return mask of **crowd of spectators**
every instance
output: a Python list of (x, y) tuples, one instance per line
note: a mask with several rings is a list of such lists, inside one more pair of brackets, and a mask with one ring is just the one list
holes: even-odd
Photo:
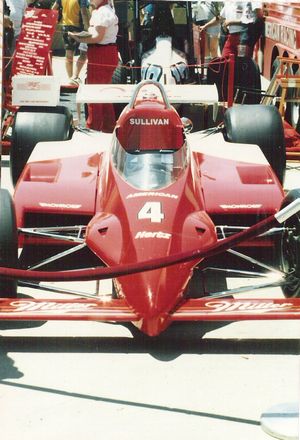
[(263, 6), (262, 2), (231, 1), (229, 0), (224, 2), (198, 1), (193, 3), (194, 21), (199, 27), (200, 32), (205, 34), (205, 40), (207, 41), (206, 50), (206, 56), (208, 60), (219, 55), (226, 57), (231, 54), (252, 57), (255, 45), (262, 33), (263, 29)]
[[(70, 85), (78, 86), (80, 82), (80, 72), (87, 61), (87, 71), (86, 82), (91, 84), (100, 83), (111, 83), (113, 73), (119, 62), (126, 64), (130, 59), (128, 39), (128, 5), (125, 1), (113, 0), (5, 0), (4, 7), (4, 18), (7, 58), (12, 56), (21, 28), (22, 20), (26, 7), (51, 8), (59, 11), (59, 16), (62, 32), (61, 36), (65, 53), (65, 66)], [(201, 38), (205, 38), (205, 60), (208, 61), (219, 56), (226, 57), (230, 54), (248, 56), (252, 57), (254, 48), (263, 30), (262, 2), (233, 1), (229, 0), (224, 2), (204, 1), (192, 1), (193, 22), (199, 29)], [(114, 124), (113, 109), (101, 106), (90, 105), (88, 113), (87, 126), (99, 130), (110, 131)], [(155, 27), (155, 4), (144, 2), (142, 25)], [(167, 19), (167, 14), (161, 19)]]
[[(80, 73), (87, 59), (87, 45), (83, 43), (81, 44), (70, 37), (69, 32), (73, 32), (78, 33), (84, 30), (87, 31), (89, 24), (89, 5), (88, 0), (55, 0), (52, 9), (59, 11), (60, 16), (59, 16), (62, 26), (62, 36), (64, 44), (65, 54), (65, 65), (70, 84), (78, 85), (80, 81)], [(79, 51), (79, 56), (74, 67), (74, 57), (78, 49)]]

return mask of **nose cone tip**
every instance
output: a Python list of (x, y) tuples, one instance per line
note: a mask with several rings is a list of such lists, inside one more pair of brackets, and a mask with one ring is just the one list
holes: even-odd
[(140, 330), (147, 335), (152, 337), (157, 336), (161, 333), (169, 326), (171, 322), (168, 315), (163, 315), (158, 316), (154, 316), (150, 318), (149, 317), (144, 319), (142, 319)]

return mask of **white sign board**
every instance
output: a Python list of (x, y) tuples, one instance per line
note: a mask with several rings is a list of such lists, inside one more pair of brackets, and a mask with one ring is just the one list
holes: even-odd
[(25, 75), (17, 75), (12, 77), (12, 104), (15, 106), (56, 106), (59, 104), (60, 96), (60, 86), (59, 81), (55, 76)]

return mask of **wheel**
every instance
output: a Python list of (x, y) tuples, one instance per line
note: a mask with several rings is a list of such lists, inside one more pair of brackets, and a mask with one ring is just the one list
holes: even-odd
[(259, 146), (278, 178), (282, 185), (286, 166), (286, 157), (283, 126), (280, 114), (275, 106), (267, 106), (256, 104), (251, 105), (240, 105), (229, 108), (225, 113), (224, 118), (225, 129), (224, 138), (230, 142), (255, 144)]
[[(1, 189), (0, 192), (0, 266), (9, 267), (18, 267), (18, 242), (14, 206), (10, 195), (7, 190)], [(17, 281), (3, 278), (0, 277), (0, 297), (5, 298), (15, 298), (17, 295)]]
[(55, 107), (21, 107), (16, 113), (13, 126), (11, 147), (10, 152), (10, 167), (12, 182), (15, 185), (23, 170), (26, 163), (36, 144), (41, 141), (63, 141), (71, 138), (73, 132), (72, 125), (72, 114), (66, 107), (60, 106)]
[[(280, 238), (279, 247), (279, 255), (280, 269), (285, 273), (287, 284), (281, 288), (285, 297), (300, 297), (300, 215), (296, 214), (284, 223), (285, 230)], [(283, 208), (298, 198), (300, 198), (300, 189), (290, 190), (283, 200), (281, 208)]]

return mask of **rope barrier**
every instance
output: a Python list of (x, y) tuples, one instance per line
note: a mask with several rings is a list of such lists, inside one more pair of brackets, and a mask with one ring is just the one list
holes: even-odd
[[(223, 64), (228, 64), (229, 61), (225, 58), (220, 58), (219, 61), (215, 60), (211, 60), (210, 62), (201, 64), (187, 64), (185, 65), (189, 68), (201, 69), (202, 68), (209, 68), (216, 73), (220, 73), (220, 68), (219, 70), (215, 70), (214, 71), (213, 66), (220, 66)], [(119, 63), (118, 68), (122, 68), (130, 70), (133, 69), (141, 69), (144, 67), (142, 66), (138, 66), (130, 65), (126, 64), (120, 64)], [(15, 52), (11, 57), (5, 56), (3, 57), (3, 61), (8, 60), (7, 64), (5, 64), (4, 69), (5, 70), (12, 62), (14, 58)], [(87, 63), (94, 66), (109, 67), (114, 67), (115, 65), (110, 64), (96, 63)], [(172, 65), (167, 67), (167, 65), (162, 67), (166, 68), (170, 68), (171, 70)]]
[(211, 257), (224, 252), (242, 242), (255, 237), (267, 231), (282, 221), (276, 217), (281, 211), (275, 215), (272, 215), (250, 227), (229, 237), (225, 238), (206, 248), (183, 252), (146, 261), (119, 265), (110, 267), (97, 267), (82, 269), (59, 271), (33, 271), (21, 269), (4, 267), (0, 267), (0, 275), (12, 279), (43, 281), (82, 281), (106, 279), (114, 278), (153, 270)]

